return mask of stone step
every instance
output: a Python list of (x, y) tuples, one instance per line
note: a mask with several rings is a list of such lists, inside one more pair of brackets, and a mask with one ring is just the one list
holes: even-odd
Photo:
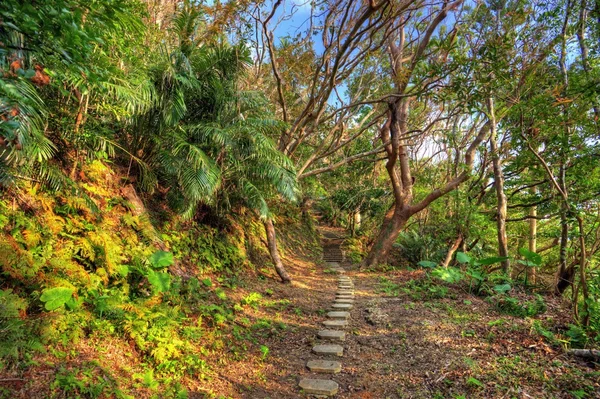
[(339, 284), (338, 287), (340, 289), (352, 289), (354, 288), (354, 284), (342, 283), (343, 284)]
[(352, 304), (344, 303), (334, 303), (332, 306), (333, 309), (340, 310), (349, 310), (353, 308), (353, 306)]
[(336, 292), (336, 300), (337, 298), (344, 299), (353, 299), (354, 297), (354, 293), (350, 293), (338, 294)]
[(336, 298), (334, 302), (334, 303), (341, 304), (352, 304), (354, 303), (354, 299), (346, 298)]
[(344, 331), (334, 330), (320, 330), (317, 335), (320, 339), (329, 340), (335, 340), (344, 341), (345, 339), (345, 333)]
[(342, 366), (341, 362), (330, 360), (311, 360), (307, 362), (307, 368), (313, 372), (322, 373), (329, 373), (333, 374), (341, 372)]
[(327, 327), (344, 327), (348, 325), (348, 324), (347, 320), (338, 319), (334, 319), (332, 320), (324, 320), (322, 324)]
[(339, 389), (339, 385), (335, 381), (322, 379), (311, 379), (305, 378), (300, 381), (299, 385), (303, 392), (310, 395), (331, 396), (336, 395)]
[(350, 290), (347, 289), (343, 290), (337, 290), (336, 292), (336, 296), (341, 295), (354, 295), (354, 290)]
[(343, 354), (343, 348), (341, 345), (331, 344), (321, 344), (319, 345), (315, 345), (312, 349), (313, 352), (317, 354), (328, 355), (342, 356)]
[(350, 315), (350, 313), (345, 311), (332, 311), (327, 313), (327, 317), (331, 319), (339, 319), (346, 320)]

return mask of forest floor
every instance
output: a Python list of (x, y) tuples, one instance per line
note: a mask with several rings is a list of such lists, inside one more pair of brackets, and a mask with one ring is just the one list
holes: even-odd
[[(403, 270), (383, 272), (357, 270), (356, 266), (345, 262), (344, 267), (356, 285), (356, 300), (345, 340), (342, 372), (330, 377), (341, 385), (337, 397), (363, 399), (416, 398), (600, 398), (600, 370), (596, 365), (570, 357), (559, 347), (549, 345), (534, 326), (535, 321), (549, 329), (565, 328), (569, 321), (569, 311), (558, 299), (546, 297), (548, 310), (535, 318), (521, 318), (501, 313), (484, 299), (467, 293), (456, 287), (435, 288), (423, 272)], [(268, 357), (258, 364), (246, 361), (222, 371), (228, 383), (227, 396), (254, 399), (303, 397), (298, 388), (298, 379), (312, 375), (305, 367), (307, 361), (316, 357), (310, 352), (333, 299), (336, 277), (322, 266), (287, 259), (295, 282), (290, 286), (279, 286), (273, 296), (290, 299), (292, 305), (288, 311), (278, 314), (279, 320), (288, 326), (285, 332), (267, 337), (262, 343), (270, 348)]]
[[(459, 287), (435, 285), (423, 270), (396, 270), (392, 271), (358, 270), (357, 266), (346, 262), (342, 265), (355, 284), (355, 302), (345, 336), (342, 372), (329, 377), (341, 385), (336, 398), (361, 399), (418, 398), (600, 398), (600, 370), (598, 366), (564, 354), (559, 345), (548, 343), (542, 332), (565, 330), (569, 322), (570, 310), (555, 297), (545, 297), (547, 311), (534, 318), (521, 318), (502, 313), (485, 299), (467, 293)], [(306, 368), (307, 361), (316, 357), (310, 352), (334, 299), (337, 276), (327, 270), (323, 262), (314, 262), (320, 254), (292, 247), (284, 253), (285, 264), (293, 278), (293, 284), (285, 285), (278, 283), (271, 269), (261, 269), (254, 275), (245, 275), (236, 288), (227, 291), (230, 301), (240, 303), (232, 327), (199, 337), (206, 349), (206, 372), (202, 375), (188, 375), (176, 381), (187, 389), (187, 399), (277, 399), (306, 397), (299, 390), (298, 383), (301, 378), (313, 376)], [(106, 377), (98, 376), (98, 369), (110, 370), (121, 386), (137, 399), (162, 397), (159, 384), (169, 383), (163, 375), (147, 376), (144, 358), (123, 340), (86, 338), (76, 345), (67, 345), (68, 349), (56, 350), (35, 359), (37, 365), (18, 378), (11, 375), (0, 376), (0, 398), (29, 398), (106, 397), (93, 394), (92, 385), (86, 385), (86, 395), (71, 396), (66, 389), (56, 395), (56, 386), (73, 386), (73, 392), (83, 392), (82, 386), (68, 374), (59, 378), (56, 369), (77, 369), (94, 377), (96, 386), (105, 384)], [(339, 231), (322, 228), (323, 244), (326, 249)]]

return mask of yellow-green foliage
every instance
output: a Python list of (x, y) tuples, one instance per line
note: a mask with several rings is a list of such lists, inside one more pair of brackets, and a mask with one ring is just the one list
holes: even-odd
[[(67, 347), (89, 337), (120, 339), (133, 344), (157, 376), (180, 376), (187, 374), (202, 377), (209, 371), (203, 359), (224, 348), (223, 336), (235, 318), (240, 304), (230, 299), (225, 289), (237, 285), (237, 274), (244, 268), (252, 266), (248, 258), (249, 253), (267, 254), (264, 244), (264, 229), (261, 222), (250, 216), (241, 217), (218, 228), (179, 220), (175, 217), (165, 223), (160, 232), (151, 224), (148, 214), (136, 215), (120, 193), (119, 180), (111, 170), (98, 160), (83, 168), (83, 180), (78, 185), (89, 198), (73, 196), (69, 193), (51, 193), (39, 191), (36, 186), (23, 186), (18, 198), (0, 200), (0, 272), (6, 289), (0, 292), (0, 309), (13, 318), (17, 313), (22, 319), (10, 321), (0, 318), (0, 331), (10, 331), (11, 337), (0, 335), (0, 367), (19, 366), (44, 344), (52, 348)], [(169, 267), (169, 263), (153, 264), (150, 257), (160, 249), (174, 254), (175, 264)], [(201, 275), (217, 273), (219, 277), (213, 281)], [(57, 299), (51, 305), (43, 301), (51, 297)], [(50, 294), (60, 292), (61, 296), (55, 297)]]

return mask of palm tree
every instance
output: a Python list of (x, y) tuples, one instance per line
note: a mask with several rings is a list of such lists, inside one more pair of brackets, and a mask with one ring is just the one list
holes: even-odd
[(162, 49), (162, 59), (152, 72), (156, 95), (155, 105), (138, 118), (129, 141), (130, 153), (140, 154), (146, 166), (141, 170), (142, 184), (151, 189), (158, 184), (168, 188), (169, 204), (186, 218), (192, 218), (199, 204), (209, 204), (219, 209), (230, 210), (232, 204), (242, 204), (254, 210), (263, 221), (267, 235), (268, 247), (277, 272), (283, 282), (290, 282), (290, 277), (285, 270), (278, 254), (275, 232), (267, 201), (277, 195), (292, 201), (296, 193), (295, 171), (290, 160), (279, 152), (268, 136), (272, 131), (279, 131), (285, 127), (267, 111), (267, 101), (260, 94), (241, 90), (239, 82), (250, 62), (249, 51), (243, 46), (233, 46), (223, 40), (205, 44), (201, 34), (203, 21), (201, 13), (194, 7), (187, 5), (172, 19), (175, 43)]

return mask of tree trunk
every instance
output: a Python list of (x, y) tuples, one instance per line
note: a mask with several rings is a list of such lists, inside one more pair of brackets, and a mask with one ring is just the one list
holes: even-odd
[[(574, 274), (574, 268), (567, 266), (567, 250), (569, 238), (568, 209), (568, 204), (564, 201), (561, 207), (560, 219), (561, 229), (559, 259), (559, 267), (557, 275), (555, 291), (555, 295), (562, 295), (567, 288), (572, 285)], [(565, 186), (564, 182), (565, 176), (565, 167), (561, 163), (559, 174), (560, 172), (558, 185), (564, 190)]]
[[(582, 291), (583, 301), (584, 314), (580, 321), (583, 326), (588, 327), (590, 323), (590, 315), (588, 299), (589, 299), (589, 293), (587, 283), (585, 267), (586, 268), (587, 259), (585, 237), (585, 233), (584, 229), (583, 220), (581, 216), (576, 217), (578, 224), (579, 229), (580, 253), (580, 264), (579, 268), (580, 274), (580, 286)], [(573, 300), (578, 301), (577, 296)]]
[(460, 245), (463, 240), (463, 235), (459, 234), (450, 248), (446, 256), (446, 257), (441, 266), (445, 268), (447, 268), (449, 265), (452, 259), (454, 254)]
[(406, 213), (395, 211), (396, 207), (393, 207), (387, 214), (381, 229), (374, 241), (374, 242), (369, 253), (365, 259), (363, 264), (367, 266), (372, 266), (386, 261), (390, 251), (392, 248), (402, 229), (405, 225), (409, 217)]
[[(528, 247), (529, 251), (536, 253), (537, 249), (537, 206), (530, 207), (529, 216), (532, 216), (529, 220), (529, 234)], [(536, 284), (536, 271), (535, 267), (528, 267), (527, 273), (528, 279), (532, 284)], [(532, 190), (534, 194), (536, 191), (534, 187)]]
[(280, 258), (277, 245), (275, 228), (271, 219), (266, 219), (263, 223), (266, 231), (268, 248), (276, 271), (279, 276), (283, 284), (291, 283), (291, 279), (288, 273), (285, 269)]
[[(566, 166), (568, 159), (566, 152), (570, 147), (569, 143), (570, 131), (569, 123), (565, 123), (562, 139), (563, 143), (561, 147), (559, 171), (558, 182), (556, 182), (556, 187), (563, 197), (560, 216), (561, 229), (559, 263), (559, 268), (556, 281), (555, 294), (560, 295), (572, 284), (575, 270), (575, 266), (567, 267), (567, 252), (569, 228), (568, 221), (569, 212), (568, 193), (566, 185)], [(566, 60), (567, 56), (568, 26), (572, 9), (571, 4), (571, 0), (567, 0), (563, 25), (561, 33), (562, 38), (559, 64), (563, 81), (562, 93), (565, 97), (569, 86), (567, 66)], [(563, 105), (562, 110), (563, 117), (568, 121), (569, 120), (568, 107)]]
[[(499, 152), (497, 146), (497, 134), (493, 100), (490, 96), (488, 99), (488, 108), (491, 127), (490, 143), (492, 158), (494, 177), (494, 185), (496, 190), (497, 202), (497, 225), (498, 247), (498, 253), (500, 257), (508, 257), (508, 247), (506, 229), (507, 199), (504, 190), (504, 177)], [(508, 275), (510, 272), (510, 261), (507, 259), (501, 262), (504, 273)]]

